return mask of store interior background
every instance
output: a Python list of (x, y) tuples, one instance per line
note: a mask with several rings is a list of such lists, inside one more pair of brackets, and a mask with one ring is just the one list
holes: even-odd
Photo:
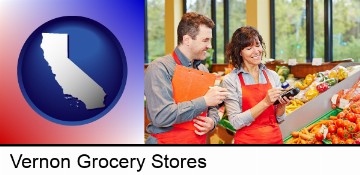
[[(144, 70), (148, 63), (161, 56), (171, 53), (177, 44), (176, 33), (177, 26), (183, 13), (193, 11), (204, 14), (213, 19), (216, 25), (213, 31), (212, 49), (205, 63), (209, 65), (210, 72), (223, 74), (229, 66), (228, 61), (224, 56), (224, 50), (234, 31), (239, 27), (249, 25), (258, 29), (266, 44), (266, 56), (262, 59), (269, 69), (275, 70), (277, 66), (287, 66), (295, 78), (304, 78), (308, 75), (332, 69), (340, 64), (350, 65), (359, 64), (360, 60), (360, 10), (360, 1), (344, 0), (145, 0), (145, 47)], [(285, 130), (298, 130), (332, 108), (326, 103), (321, 107), (316, 108), (316, 115), (304, 111), (313, 110), (309, 104), (305, 105), (293, 113), (292, 118), (298, 118), (285, 124)], [(226, 123), (217, 127), (215, 132), (209, 136), (209, 143), (231, 143), (233, 132), (226, 127)], [(345, 88), (345, 85), (340, 85), (320, 95), (311, 103), (317, 103), (321, 100), (326, 100), (339, 90)], [(323, 64), (316, 66), (312, 65), (313, 58), (321, 58)], [(296, 59), (297, 64), (291, 67), (287, 64), (289, 59)], [(357, 79), (353, 77), (342, 84), (354, 84)], [(311, 115), (302, 119), (299, 124), (292, 124), (295, 122), (299, 123), (299, 117), (293, 115)], [(149, 122), (144, 109), (145, 117), (145, 126)], [(270, 62), (270, 58), (276, 60)]]

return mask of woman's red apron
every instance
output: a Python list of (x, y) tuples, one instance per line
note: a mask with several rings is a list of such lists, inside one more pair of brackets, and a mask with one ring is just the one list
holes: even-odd
[[(282, 135), (279, 127), (276, 120), (275, 111), (274, 105), (271, 105), (262, 113), (248, 126), (246, 126), (238, 130), (237, 131), (234, 138), (234, 143), (237, 144), (281, 144), (283, 143), (282, 139)], [(262, 100), (266, 97), (268, 90), (272, 88), (271, 84), (265, 71), (263, 69), (263, 73), (266, 79), (267, 84), (261, 84), (245, 85), (244, 80), (241, 73), (238, 74), (240, 81), (242, 89), (242, 111), (246, 111), (256, 105)]]
[[(182, 123), (173, 125), (173, 129), (169, 131), (161, 133), (155, 134), (150, 134), (154, 137), (157, 138), (158, 144), (205, 144), (206, 142), (206, 134), (200, 136), (195, 133), (194, 121), (189, 121)], [(181, 65), (181, 63), (177, 56), (175, 52), (173, 52), (172, 55), (175, 61), (178, 65)], [(207, 112), (203, 112), (200, 116), (207, 116)], [(193, 77), (189, 77), (189, 79), (191, 78)]]

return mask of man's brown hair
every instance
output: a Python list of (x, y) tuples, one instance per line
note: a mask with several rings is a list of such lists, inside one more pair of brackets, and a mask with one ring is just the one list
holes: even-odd
[(184, 35), (188, 35), (193, 39), (195, 39), (199, 32), (199, 27), (200, 25), (204, 25), (210, 28), (213, 28), (215, 25), (213, 21), (209, 18), (203, 15), (193, 12), (188, 12), (183, 15), (181, 20), (179, 24), (177, 29), (178, 41), (178, 45), (182, 43), (183, 41), (183, 37)]

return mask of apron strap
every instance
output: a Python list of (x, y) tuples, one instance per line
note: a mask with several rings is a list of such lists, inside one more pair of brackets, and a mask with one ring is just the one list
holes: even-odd
[[(241, 85), (241, 86), (245, 86), (244, 80), (241, 71), (238, 75)], [(265, 71), (266, 70), (262, 70), (263, 73), (266, 79), (268, 85), (269, 82), (270, 83), (269, 79)]]
[(178, 65), (181, 65), (181, 63), (177, 55), (176, 54), (174, 50), (172, 53), (172, 55), (175, 61)]

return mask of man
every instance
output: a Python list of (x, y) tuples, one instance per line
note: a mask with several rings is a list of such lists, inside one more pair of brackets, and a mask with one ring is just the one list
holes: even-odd
[[(206, 51), (211, 48), (212, 29), (215, 23), (208, 17), (192, 12), (183, 15), (177, 29), (178, 41), (178, 45), (175, 49), (172, 54), (159, 58), (148, 65), (145, 74), (145, 82), (146, 110), (150, 123), (147, 127), (147, 131), (151, 134), (145, 142), (151, 144), (161, 143), (166, 144), (182, 143), (183, 144), (202, 144), (206, 143), (206, 134), (210, 131), (214, 129), (219, 120), (219, 118), (216, 106), (224, 101), (227, 94), (227, 89), (220, 87), (209, 88), (205, 95), (188, 101), (176, 103), (173, 98), (173, 94), (172, 79), (176, 65), (180, 65), (208, 72), (207, 68), (200, 62), (206, 58)], [(196, 127), (194, 130), (175, 127), (176, 124), (187, 122)], [(202, 112), (207, 112), (207, 116), (199, 116)]]

